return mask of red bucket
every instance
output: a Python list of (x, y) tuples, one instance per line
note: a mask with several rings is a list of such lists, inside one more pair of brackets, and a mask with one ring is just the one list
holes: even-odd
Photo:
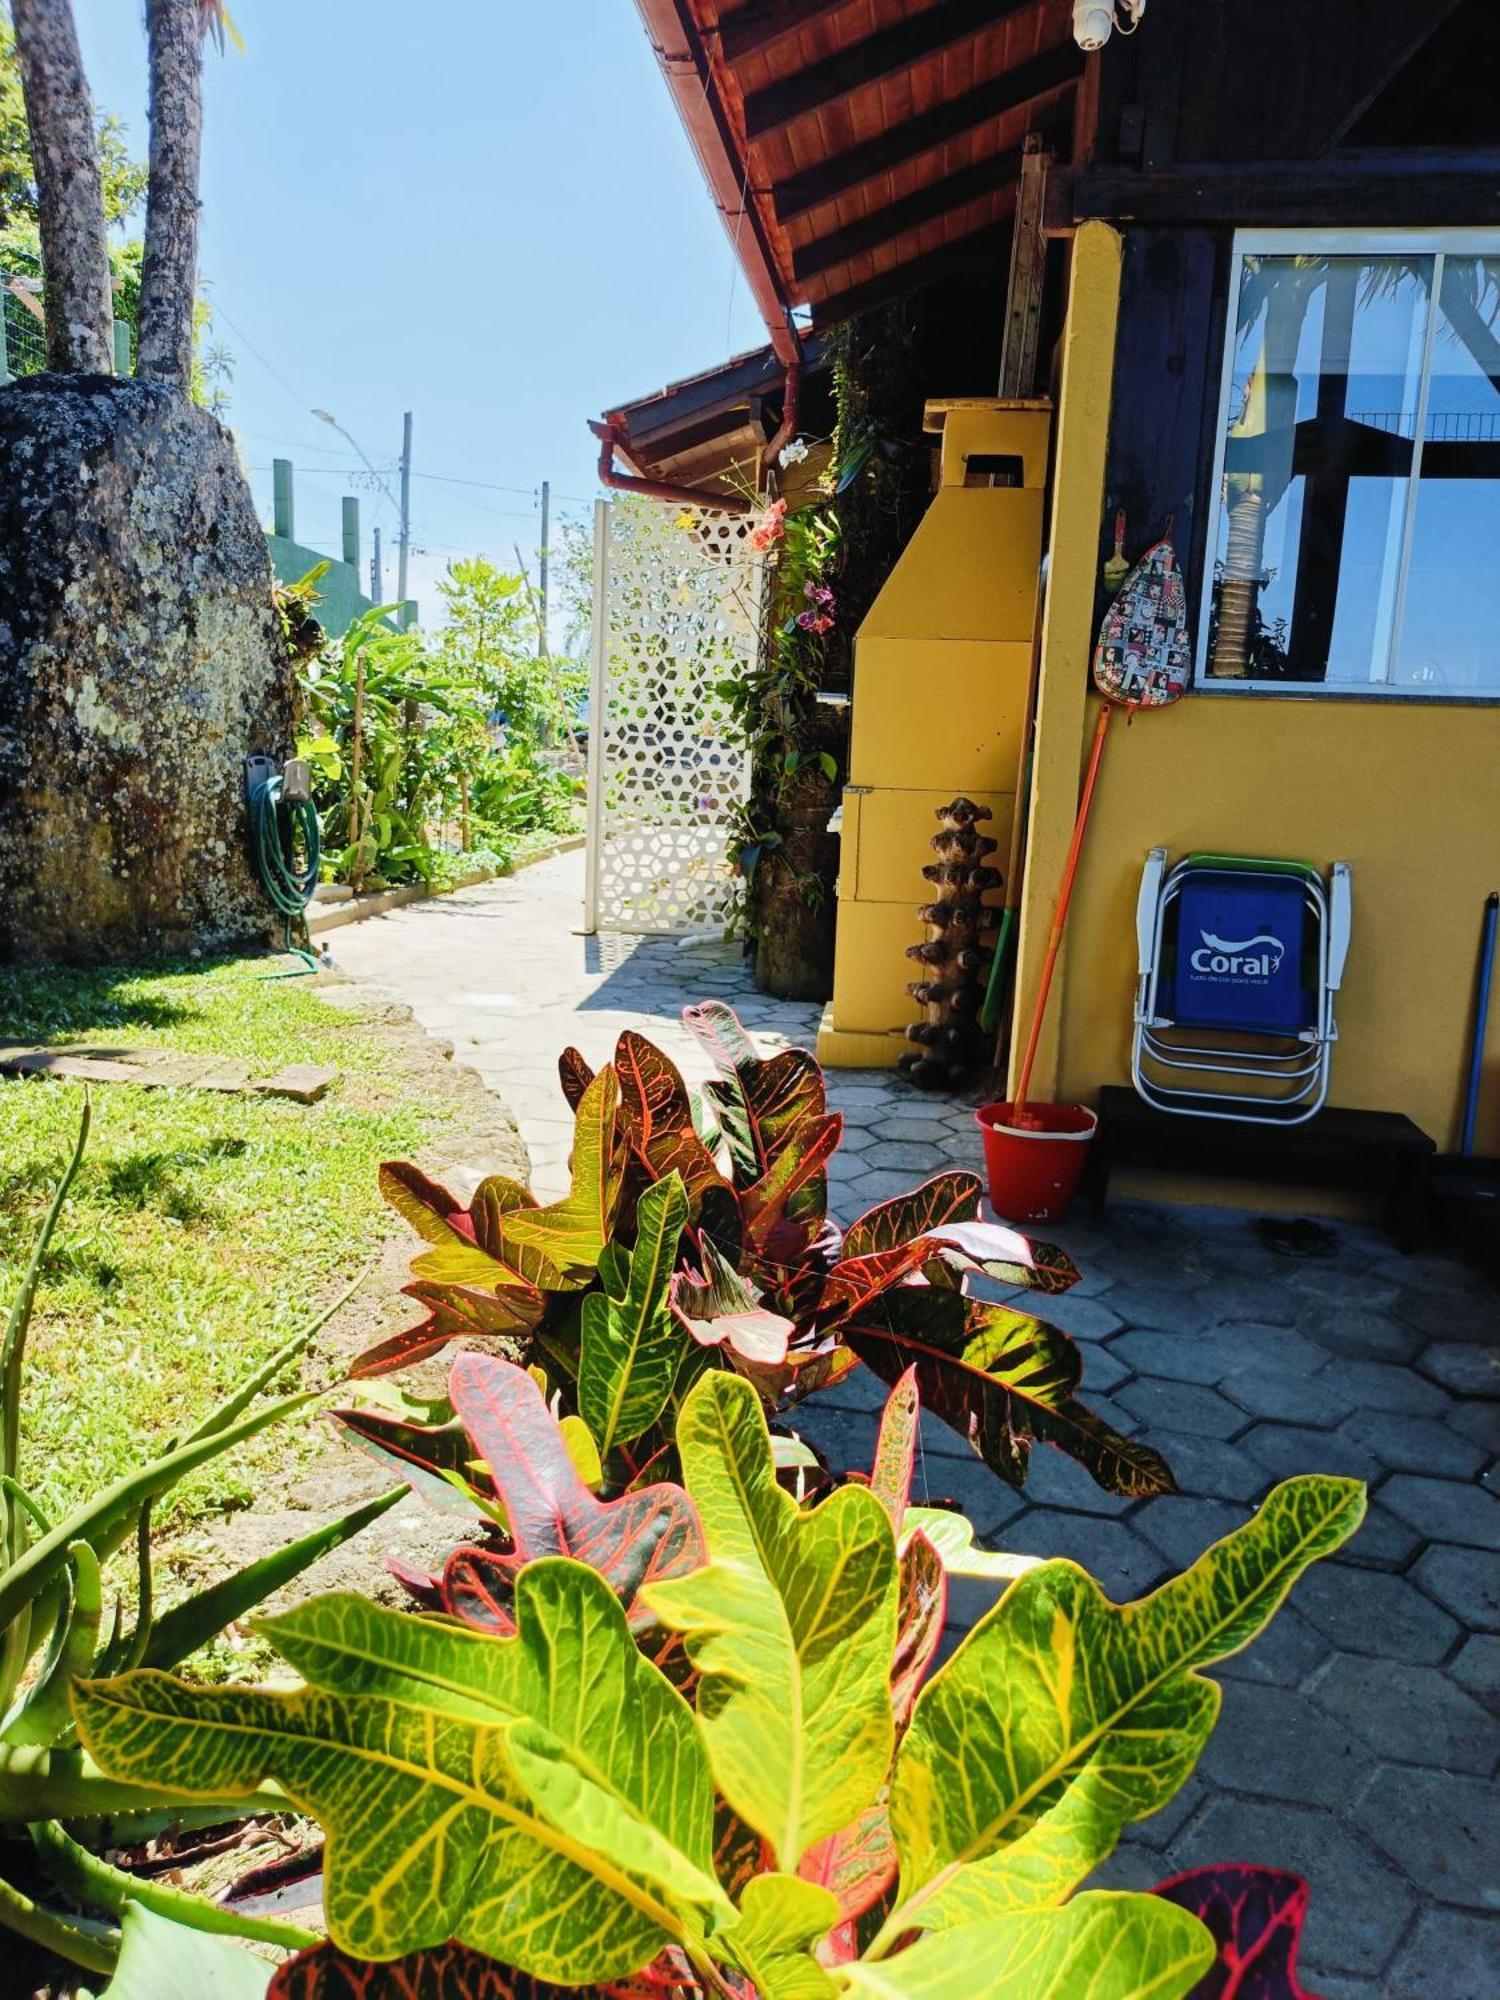
[(1026, 1128), (1009, 1125), (1013, 1107), (1008, 1101), (980, 1106), (974, 1115), (981, 1131), (992, 1206), (1001, 1217), (1012, 1222), (1056, 1222), (1066, 1217), (1077, 1189), (1097, 1125), (1095, 1113), (1079, 1105), (1028, 1103), (1025, 1108)]

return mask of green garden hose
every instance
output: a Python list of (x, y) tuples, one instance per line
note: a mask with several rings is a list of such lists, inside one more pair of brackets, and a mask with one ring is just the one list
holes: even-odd
[[(272, 904), (284, 920), (285, 951), (302, 959), (307, 972), (318, 969), (316, 956), (292, 943), (292, 926), (311, 902), (319, 880), (320, 832), (316, 810), (309, 799), (289, 805), (283, 798), (282, 775), (273, 769), (267, 776), (264, 764), (247, 776), (247, 793), (252, 849), (258, 874)], [(303, 857), (300, 867), (297, 858), (299, 844)]]

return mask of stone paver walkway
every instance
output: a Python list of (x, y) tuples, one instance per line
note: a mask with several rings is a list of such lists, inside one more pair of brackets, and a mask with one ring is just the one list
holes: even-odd
[[(1078, 1559), (1118, 1598), (1136, 1596), (1191, 1560), (1285, 1476), (1314, 1469), (1361, 1476), (1372, 1486), (1369, 1519), (1344, 1553), (1308, 1574), (1262, 1640), (1222, 1668), (1223, 1716), (1195, 1777), (1164, 1812), (1134, 1829), (1104, 1874), (1132, 1887), (1205, 1862), (1255, 1860), (1300, 1870), (1313, 1884), (1303, 1972), (1321, 2000), (1494, 2000), (1500, 1985), (1500, 1527), (1500, 1300), (1478, 1277), (1442, 1256), (1402, 1257), (1373, 1230), (1339, 1224), (1335, 1258), (1305, 1263), (1274, 1256), (1243, 1214), (1116, 1203), (1102, 1225), (1081, 1219), (1055, 1231), (1085, 1271), (1079, 1287), (1043, 1310), (1082, 1345), (1085, 1399), (1124, 1431), (1143, 1434), (1173, 1464), (1181, 1494), (1141, 1503), (1113, 1500), (1058, 1454), (1038, 1450), (1025, 1497), (1004, 1486), (937, 1424), (927, 1426), (921, 1475), (929, 1495), (956, 1498), (991, 1546)], [(340, 967), (397, 993), (507, 1100), (531, 1148), (540, 1193), (563, 1190), (569, 1121), (554, 1079), (556, 1055), (571, 1040), (594, 1063), (607, 1059), (620, 1028), (633, 1025), (663, 1044), (696, 1083), (706, 1067), (676, 1019), (681, 1005), (711, 995), (730, 999), (765, 1047), (811, 1042), (818, 1010), (755, 995), (733, 946), (577, 936), (583, 857), (571, 854), (496, 883), (341, 930), (332, 941)], [(832, 1074), (829, 1094), (848, 1126), (830, 1181), (840, 1221), (946, 1166), (980, 1166), (970, 1107), (923, 1096), (887, 1072)], [(798, 1418), (838, 1464), (867, 1465), (880, 1389), (859, 1370), (835, 1399), (810, 1403)], [(959, 1623), (982, 1610), (991, 1593), (975, 1585), (956, 1593)]]

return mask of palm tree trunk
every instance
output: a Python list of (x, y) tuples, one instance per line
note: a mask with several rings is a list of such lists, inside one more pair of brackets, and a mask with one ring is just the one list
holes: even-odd
[(150, 80), (149, 178), (138, 331), (137, 375), (165, 382), (187, 394), (191, 381), (199, 219), (199, 175), (202, 117), (203, 16), (197, 0), (146, 0)]
[(83, 67), (70, 0), (13, 0), (12, 15), (38, 194), (49, 368), (62, 373), (110, 373), (113, 360), (112, 307), (101, 172), (92, 103)]

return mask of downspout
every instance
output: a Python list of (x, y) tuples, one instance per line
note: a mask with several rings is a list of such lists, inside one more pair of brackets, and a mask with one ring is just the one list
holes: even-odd
[(623, 441), (615, 430), (605, 423), (590, 420), (589, 428), (600, 441), (598, 476), (600, 483), (607, 489), (663, 501), (708, 508), (740, 516), (752, 512), (752, 503), (745, 497), (716, 489), (698, 488), (645, 478), (619, 471), (613, 463), (615, 450)]
[(774, 466), (783, 447), (790, 442), (797, 429), (799, 398), (803, 367), (799, 346), (798, 357), (787, 364), (784, 379), (782, 419), (776, 431), (764, 446), (760, 455), (760, 485), (764, 488), (767, 468)]

